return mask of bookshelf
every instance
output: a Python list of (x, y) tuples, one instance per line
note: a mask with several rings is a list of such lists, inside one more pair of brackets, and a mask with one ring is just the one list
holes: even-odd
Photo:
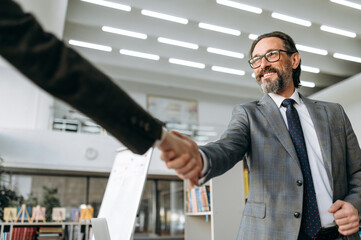
[[(185, 214), (185, 240), (192, 240), (207, 239), (211, 240), (226, 239), (236, 239), (245, 202), (243, 168), (243, 161), (241, 161), (225, 174), (212, 179), (205, 184), (210, 186), (210, 199), (211, 207), (210, 212), (188, 213)], [(184, 181), (184, 192), (189, 188), (188, 181)], [(185, 204), (185, 209), (187, 209), (186, 202)]]
[[(39, 233), (39, 228), (46, 228), (44, 227), (54, 228), (58, 227), (63, 229), (64, 233), (67, 237), (68, 240), (83, 239), (88, 240), (90, 236), (91, 225), (89, 221), (85, 222), (60, 222), (38, 223), (10, 223), (0, 222), (0, 239), (6, 232), (11, 240), (15, 228), (19, 228), (33, 227), (37, 228), (37, 237)], [(64, 239), (63, 233), (59, 238), (53, 238), (56, 239)]]

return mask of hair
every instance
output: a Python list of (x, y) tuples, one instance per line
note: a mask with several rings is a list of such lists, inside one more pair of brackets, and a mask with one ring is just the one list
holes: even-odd
[[(282, 40), (283, 40), (284, 46), (286, 51), (294, 52), (298, 52), (297, 48), (296, 48), (294, 40), (288, 35), (282, 32), (278, 31), (273, 31), (275, 32), (272, 32), (260, 35), (252, 44), (252, 45), (249, 53), (252, 58), (252, 53), (255, 47), (259, 41), (265, 38), (274, 37), (276, 37)], [(292, 76), (295, 88), (298, 88), (300, 85), (301, 64), (301, 59), (300, 62), (297, 68), (293, 69)]]

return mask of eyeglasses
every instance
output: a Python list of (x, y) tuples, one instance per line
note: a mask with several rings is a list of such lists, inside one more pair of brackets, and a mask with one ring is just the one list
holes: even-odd
[(266, 60), (271, 63), (279, 61), (280, 57), (280, 52), (284, 52), (288, 54), (292, 54), (296, 52), (294, 51), (287, 51), (280, 49), (275, 49), (277, 50), (272, 50), (268, 52), (263, 55), (254, 57), (249, 60), (248, 63), (250, 64), (251, 68), (255, 69), (261, 66), (262, 59), (264, 56)]

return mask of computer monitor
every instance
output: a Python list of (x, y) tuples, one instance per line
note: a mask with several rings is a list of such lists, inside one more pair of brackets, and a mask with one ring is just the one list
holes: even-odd
[(118, 151), (111, 171), (100, 209), (98, 216), (98, 218), (105, 218), (109, 229), (109, 233), (112, 240), (130, 240), (135, 228), (136, 216), (140, 202), (149, 166), (153, 149), (148, 150), (144, 155), (137, 155), (128, 150), (122, 150)]

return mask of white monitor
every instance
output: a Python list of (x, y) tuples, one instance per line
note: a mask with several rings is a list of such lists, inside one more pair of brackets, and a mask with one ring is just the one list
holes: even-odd
[(105, 218), (92, 218), (91, 221), (92, 226), (92, 230), (94, 235), (95, 240), (111, 240), (108, 227), (107, 222)]
[(144, 187), (153, 149), (149, 149), (144, 155), (138, 155), (133, 153), (129, 150), (121, 150), (117, 153), (109, 178), (98, 216), (98, 218), (105, 218), (108, 225), (110, 236), (112, 240), (130, 240), (134, 231), (135, 227), (136, 216)]

